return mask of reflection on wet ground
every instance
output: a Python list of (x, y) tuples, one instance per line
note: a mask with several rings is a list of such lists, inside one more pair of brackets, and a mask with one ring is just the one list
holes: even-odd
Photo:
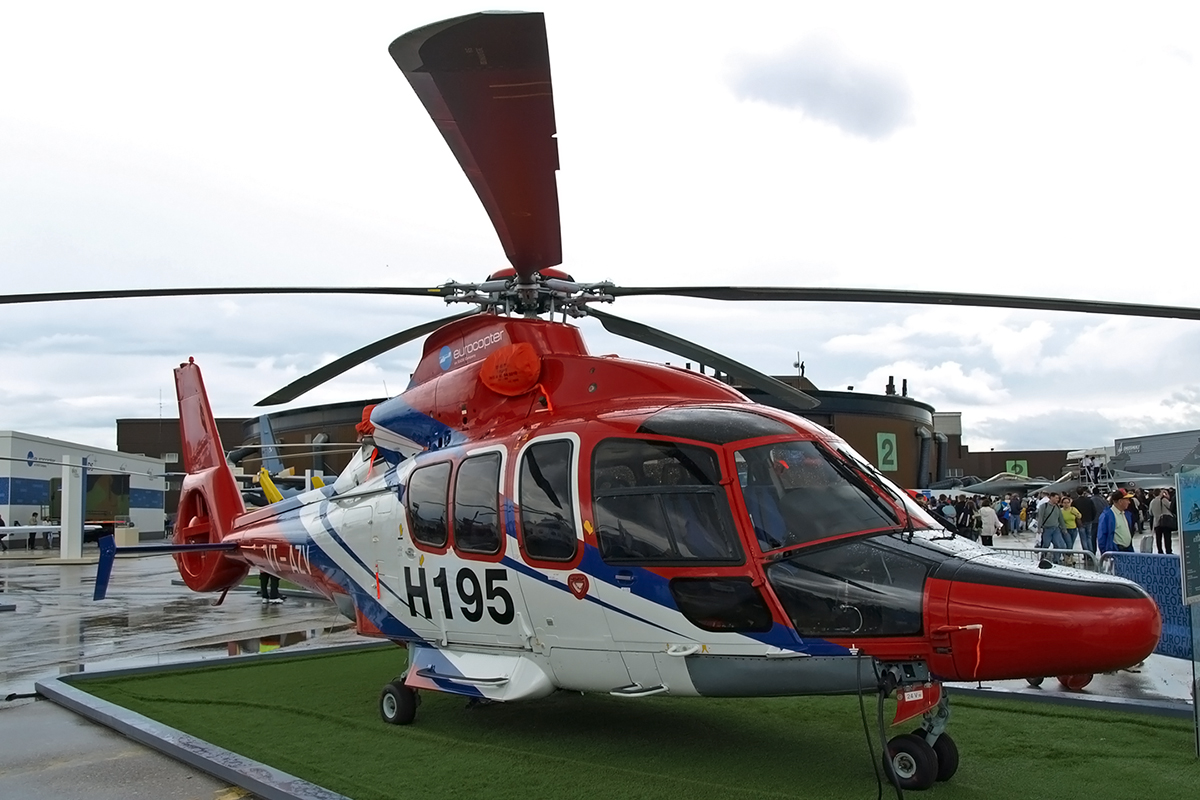
[(36, 680), (87, 670), (157, 665), (314, 643), (328, 644), (357, 640), (350, 623), (326, 601), (290, 597), (281, 605), (263, 605), (254, 591), (232, 591), (221, 606), (212, 605), (219, 595), (200, 595), (171, 582), (179, 576), (169, 555), (117, 560), (106, 600), (95, 602), (91, 599), (97, 566), (11, 558), (0, 559), (0, 605), (13, 605), (15, 610), (0, 612), (0, 697), (13, 693), (30, 693)]

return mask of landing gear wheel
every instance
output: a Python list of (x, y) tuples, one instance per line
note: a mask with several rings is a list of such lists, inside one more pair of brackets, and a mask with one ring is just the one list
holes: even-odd
[(885, 770), (890, 770), (900, 787), (905, 790), (924, 790), (930, 788), (937, 778), (939, 771), (938, 758), (934, 750), (922, 736), (907, 734), (894, 737), (888, 743), (884, 757)]
[(397, 725), (407, 725), (413, 722), (419, 702), (416, 692), (397, 680), (386, 685), (382, 690), (379, 701), (380, 715), (385, 723)]
[(1065, 688), (1072, 691), (1079, 691), (1086, 687), (1093, 679), (1093, 674), (1078, 674), (1057, 676), (1059, 683)]
[(1044, 681), (1044, 677), (1031, 677), (1026, 679), (1028, 684), (1032, 687), (1040, 687)]
[[(959, 752), (956, 744), (949, 734), (943, 732), (935, 741), (932, 746), (933, 751), (937, 757), (937, 772), (936, 781), (941, 782), (949, 780), (957, 771), (959, 764)], [(926, 732), (922, 729), (917, 729), (911, 735), (926, 740)]]

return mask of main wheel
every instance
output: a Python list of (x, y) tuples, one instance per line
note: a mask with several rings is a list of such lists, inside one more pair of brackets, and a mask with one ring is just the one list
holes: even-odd
[(1075, 674), (1058, 676), (1059, 683), (1065, 688), (1072, 691), (1079, 691), (1086, 687), (1093, 679), (1093, 674)]
[[(940, 782), (949, 780), (957, 771), (959, 764), (959, 752), (956, 744), (949, 734), (943, 732), (935, 741), (932, 746), (933, 751), (937, 757), (938, 770), (936, 780)], [(912, 735), (926, 741), (926, 732), (922, 729), (913, 730)]]
[(937, 755), (931, 746), (920, 736), (908, 734), (894, 737), (888, 743), (884, 759), (885, 768), (894, 774), (901, 789), (910, 790), (922, 790), (930, 788), (937, 778), (939, 770)]
[(1032, 687), (1040, 687), (1044, 681), (1044, 677), (1038, 677), (1034, 678), (1026, 678), (1028, 684)]
[(381, 717), (387, 724), (406, 725), (413, 722), (419, 702), (416, 692), (398, 681), (393, 681), (385, 686), (380, 695), (379, 706)]

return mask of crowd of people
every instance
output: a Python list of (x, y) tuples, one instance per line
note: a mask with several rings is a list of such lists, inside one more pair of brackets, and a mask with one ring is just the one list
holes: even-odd
[(1134, 551), (1134, 536), (1153, 530), (1156, 553), (1173, 554), (1172, 537), (1178, 527), (1174, 490), (1166, 488), (1149, 493), (1142, 488), (1132, 492), (1121, 489), (1106, 493), (1100, 485), (1093, 489), (1083, 486), (1073, 494), (1043, 491), (1029, 496), (1013, 493), (1000, 496), (958, 496), (955, 500), (943, 493), (935, 500), (927, 500), (927, 506), (948, 527), (987, 546), (995, 546), (995, 537), (1030, 531), (1038, 534), (1040, 547), (1074, 551), (1077, 543), (1083, 551), (1098, 554), (1113, 551)]

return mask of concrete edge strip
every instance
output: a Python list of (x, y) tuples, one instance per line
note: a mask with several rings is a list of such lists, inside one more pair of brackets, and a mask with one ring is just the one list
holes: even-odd
[(259, 762), (246, 758), (82, 691), (59, 679), (51, 679), (35, 683), (37, 691), (54, 702), (93, 721), (110, 728), (133, 740), (267, 800), (350, 800), (341, 795)]
[(1031, 691), (946, 684), (946, 688), (951, 696), (957, 695), (981, 698), (1016, 700), (1110, 711), (1146, 714), (1192, 720), (1194, 713), (1192, 704), (1182, 700), (1147, 700), (1055, 692), (1036, 693)]
[(210, 658), (169, 664), (106, 670), (64, 676), (34, 683), (38, 693), (61, 706), (168, 756), (253, 793), (265, 800), (349, 800), (341, 795), (259, 762), (244, 757), (90, 694), (71, 685), (92, 680), (200, 668), (210, 668), (257, 660), (307, 656), (396, 646), (391, 641), (372, 641), (292, 650), (285, 648), (265, 654), (249, 654), (218, 659)]

